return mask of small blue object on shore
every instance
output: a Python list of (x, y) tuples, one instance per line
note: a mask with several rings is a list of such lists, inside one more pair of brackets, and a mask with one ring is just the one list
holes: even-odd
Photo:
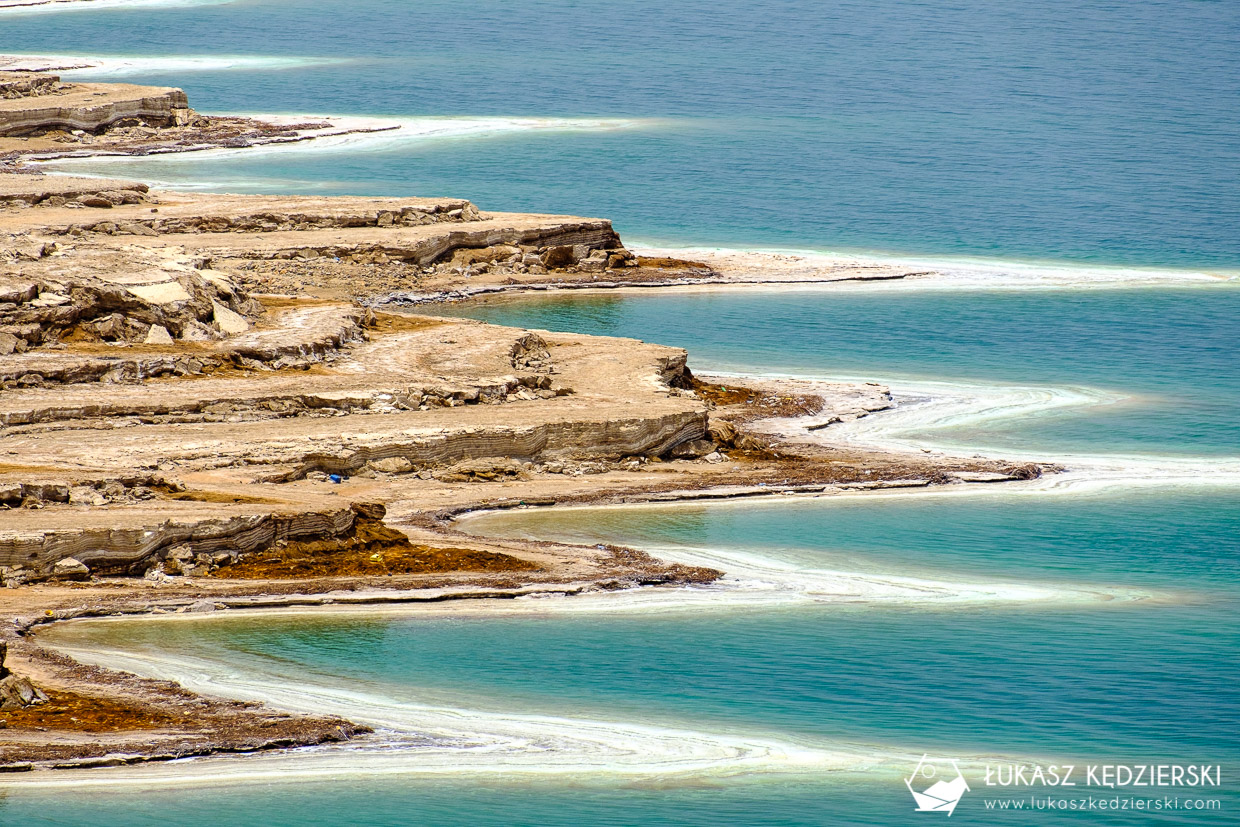
[(330, 474), (328, 477), (329, 481), (333, 483), (338, 484), (342, 482), (342, 476), (338, 474)]

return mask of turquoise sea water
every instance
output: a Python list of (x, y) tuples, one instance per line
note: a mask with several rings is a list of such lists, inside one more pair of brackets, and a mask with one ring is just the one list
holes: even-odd
[[(608, 216), (626, 237), (737, 247), (856, 249), (1183, 266), (1236, 267), (1240, 250), (1240, 16), (1231, 2), (940, 2), (791, 0), (779, 3), (538, 0), (462, 3), (445, 0), (240, 0), (232, 3), (5, 16), (0, 26), (0, 52), (173, 57), (189, 55), (281, 57), (345, 61), (296, 69), (136, 73), (124, 79), (182, 85), (202, 110), (498, 119), (490, 137), (372, 144), (369, 151), (164, 159), (88, 166), (89, 170), (215, 184), (227, 189), (467, 196), (488, 209), (520, 209)], [(636, 119), (633, 128), (574, 132), (504, 131), (498, 124), (508, 117)]]
[[(235, 617), (196, 622), (133, 622), (70, 626), (52, 636), (73, 645), (191, 659), (188, 678), (214, 672), (217, 680), (243, 687), (255, 677), (309, 688), (344, 685), (359, 716), (376, 715), (364, 699), (477, 711), (470, 714), (523, 714), (738, 734), (880, 754), (1012, 755), (1050, 760), (1223, 762), (1228, 774), (1240, 762), (1240, 700), (1234, 677), (1236, 642), (1240, 638), (1240, 504), (1237, 494), (1173, 489), (1123, 495), (1036, 498), (1003, 495), (534, 512), (483, 517), (468, 524), (474, 530), (576, 541), (626, 542), (655, 548), (708, 546), (755, 554), (791, 567), (899, 573), (948, 580), (978, 578), (1137, 590), (1154, 596), (1130, 600), (926, 611), (912, 606), (700, 607), (692, 611), (563, 613), (550, 604), (496, 617), (449, 613), (397, 616)], [(608, 762), (587, 748), (578, 771), (558, 780), (522, 780), (495, 772), (479, 779), (428, 779), (424, 773), (381, 779), (382, 759), (356, 760), (358, 777), (338, 781), (241, 783), (138, 794), (130, 785), (76, 793), (14, 789), (0, 816), (34, 822), (302, 824), (308, 818), (343, 819), (346, 824), (905, 824), (912, 808), (896, 772), (757, 774), (732, 778), (706, 771), (697, 777), (629, 780), (597, 769)], [(1232, 787), (1218, 792), (1224, 812), (1155, 815), (1091, 814), (1079, 818), (1101, 824), (1230, 823), (1240, 801)], [(993, 816), (981, 802), (996, 795), (976, 781), (953, 819), (974, 824), (1043, 824), (1047, 813)], [(580, 748), (546, 732), (544, 744), (517, 745), (497, 737), (490, 748), (516, 763), (544, 762), (546, 750)], [(56, 821), (38, 821), (54, 793)]]
[[(407, 728), (416, 742), (381, 756), (365, 755), (334, 779), (218, 780), (202, 788), (118, 785), (78, 792), (15, 787), (0, 815), (46, 823), (157, 823), (173, 814), (179, 823), (295, 824), (323, 817), (359, 824), (905, 824), (912, 807), (901, 778), (918, 754), (1081, 762), (1210, 762), (1225, 767), (1220, 812), (996, 814), (984, 805), (1004, 794), (974, 782), (952, 819), (975, 824), (1041, 824), (1053, 817), (1111, 825), (1232, 823), (1240, 801), (1228, 780), (1240, 764), (1240, 699), (1235, 682), (1240, 640), (1240, 489), (1182, 480), (1151, 488), (1025, 492), (987, 488), (974, 493), (561, 511), (533, 510), (484, 516), (465, 524), (472, 531), (586, 543), (620, 542), (676, 555), (704, 548), (736, 556), (738, 577), (782, 580), (789, 599), (752, 606), (723, 591), (710, 603), (573, 611), (574, 600), (523, 605), (493, 617), (453, 609), (422, 614), (215, 618), (196, 622), (130, 622), (64, 627), (50, 637), (79, 649), (135, 652), (153, 673), (252, 698), (280, 685), (352, 696), (344, 708)], [(1088, 409), (1051, 427), (1036, 419), (1008, 422), (1003, 433), (1066, 452), (1086, 446), (1121, 457), (1153, 444), (1171, 419), (1141, 426), (1155, 392), (1181, 401), (1198, 385), (1226, 411), (1238, 401), (1227, 345), (1231, 290), (999, 294), (803, 295), (754, 294), (501, 303), (469, 311), (493, 320), (689, 344), (710, 365), (817, 375), (866, 371), (974, 382), (1102, 383), (1122, 393), (1144, 392), (1125, 419), (1100, 423)], [(847, 771), (658, 773), (633, 779), (606, 767), (629, 733), (603, 724), (605, 735), (585, 746), (541, 724), (514, 742), (489, 717), (517, 715), (726, 735), (870, 755), (881, 765)], [(824, 571), (1062, 589), (1066, 597), (1040, 604), (1002, 601), (934, 608), (907, 602), (839, 604), (796, 591)], [(443, 725), (428, 709), (464, 710), (469, 736), (510, 764), (500, 771), (431, 775), (418, 735)], [(1201, 404), (1180, 407), (1187, 420), (1175, 434), (1181, 460), (1225, 458), (1231, 418)], [(519, 769), (571, 754), (579, 771), (530, 780)], [(882, 312), (885, 323), (863, 348), (854, 327)], [(985, 332), (990, 318), (1026, 337)], [(645, 742), (636, 752), (654, 761), (664, 747)], [(972, 325), (984, 347), (969, 349), (964, 331)]]
[(847, 377), (888, 382), (898, 391), (932, 382), (969, 386), (1010, 386), (1085, 391), (1084, 404), (1041, 412), (1038, 417), (962, 423), (925, 436), (955, 445), (1038, 452), (1046, 459), (1077, 453), (1240, 457), (1240, 372), (1236, 368), (1236, 338), (1240, 331), (1240, 291), (1226, 285), (1210, 289), (1025, 292), (863, 292), (730, 293), (626, 296), (601, 295), (509, 300), (436, 308), (433, 312), (468, 316), (500, 324), (636, 338), (688, 348), (691, 369), (820, 377)]
[[(675, 592), (639, 607), (630, 597), (511, 603), (493, 617), (462, 606), (406, 615), (373, 613), (83, 624), (48, 631), (45, 637), (210, 691), (334, 709), (381, 726), (380, 745), (159, 767), (141, 784), (107, 772), (40, 788), (21, 778), (0, 786), (0, 824), (171, 824), (887, 825), (921, 821), (901, 780), (921, 753), (969, 758), (1224, 764), (1221, 813), (993, 813), (975, 776), (951, 823), (1037, 825), (1063, 820), (1104, 825), (1237, 823), (1240, 760), (1240, 489), (1211, 483), (1240, 458), (1240, 293), (1227, 284), (1191, 290), (614, 296), (500, 302), (459, 311), (501, 323), (640, 338), (689, 348), (695, 369), (889, 380), (910, 406), (931, 393), (1068, 396), (1092, 403), (908, 430), (904, 437), (952, 446), (1025, 453), (1082, 467), (1099, 454), (1121, 469), (1108, 485), (934, 496), (509, 514), (479, 518), (475, 530), (733, 556), (738, 582), (711, 592)], [(172, 57), (194, 55), (307, 58), (301, 68), (129, 73), (124, 79), (183, 85), (201, 110), (473, 118), (474, 135), (347, 144), (337, 149), (92, 162), (74, 168), (238, 191), (464, 195), (485, 207), (608, 215), (626, 237), (686, 244), (826, 249), (1236, 270), (1240, 260), (1240, 16), (1229, 2), (674, 3), (244, 0), (232, 3), (0, 16), (0, 52)], [(987, 600), (953, 606), (825, 601), (824, 571), (1063, 592), (1045, 603)], [(625, 760), (657, 762), (678, 745), (717, 749), (723, 738), (869, 756), (846, 771), (736, 769), (718, 761), (690, 771), (623, 773)], [(1162, 461), (1181, 469), (1173, 484), (1138, 488), (1113, 481), (1158, 479)], [(330, 775), (296, 775), (319, 760), (338, 762)], [(576, 769), (530, 777), (560, 760)], [(197, 786), (189, 776), (235, 773)], [(735, 599), (763, 589), (762, 604)]]

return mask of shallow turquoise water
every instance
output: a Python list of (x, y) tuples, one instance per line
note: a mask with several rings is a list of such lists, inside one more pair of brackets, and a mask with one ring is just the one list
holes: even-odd
[(584, 296), (504, 300), (482, 305), (438, 306), (429, 312), (468, 316), (499, 324), (628, 337), (688, 348), (691, 369), (891, 381), (896, 387), (918, 381), (1091, 389), (1108, 393), (1107, 404), (1042, 413), (1038, 418), (970, 424), (934, 434), (934, 439), (959, 445), (1048, 452), (1051, 457), (1082, 453), (1240, 456), (1240, 372), (1236, 368), (1236, 338), (1240, 331), (1240, 290), (1225, 286), (1211, 289), (1035, 292), (864, 293), (812, 292), (777, 293), (741, 292), (690, 295)]
[[(1186, 485), (1140, 491), (908, 498), (562, 512), (533, 510), (485, 518), (475, 529), (594, 542), (729, 549), (807, 571), (821, 568), (942, 580), (1030, 583), (1150, 593), (1146, 600), (937, 609), (806, 604), (667, 612), (413, 617), (218, 618), (203, 624), (140, 623), (64, 629), (64, 635), (143, 652), (224, 660), (232, 672), (309, 685), (343, 682), (388, 700), (501, 713), (547, 714), (823, 743), (881, 752), (1062, 757), (1085, 761), (1202, 761), (1223, 763), (1228, 777), (1240, 763), (1240, 706), (1235, 667), (1240, 645), (1240, 496), (1235, 489)], [(745, 295), (512, 302), (470, 311), (510, 323), (644, 337), (692, 347), (711, 365), (817, 374), (865, 370), (957, 380), (1093, 384), (1145, 395), (1133, 413), (1103, 422), (1011, 422), (1008, 433), (1063, 450), (1086, 447), (1227, 456), (1237, 385), (1229, 353), (1234, 291), (1202, 290), (1080, 293), (839, 295)], [(407, 823), (802, 824), (904, 823), (911, 808), (906, 793), (889, 774), (787, 779), (777, 776), (636, 785), (604, 774), (558, 781), (351, 780), (218, 787), (212, 811), (238, 823), (262, 823), (273, 806), (290, 825), (324, 812), (365, 824)], [(87, 808), (99, 823), (140, 823), (173, 814), (186, 823), (204, 820), (200, 805), (159, 793), (118, 790), (106, 796), (56, 794), (55, 817), (72, 821)], [(1225, 784), (1222, 813), (1089, 814), (1098, 824), (1227, 823), (1240, 802)], [(1046, 812), (991, 819), (984, 792), (964, 798), (954, 818), (969, 823), (1044, 824)], [(16, 788), (1, 813), (38, 822), (51, 793)], [(1186, 399), (1191, 391), (1197, 404), (1151, 408), (1148, 396)]]
[[(449, 699), (467, 708), (552, 712), (589, 718), (653, 721), (696, 729), (741, 729), (944, 752), (1179, 757), (1202, 753), (1239, 760), (1240, 689), (1225, 667), (1240, 637), (1240, 492), (1219, 495), (1174, 493), (1036, 501), (1002, 496), (956, 501), (755, 503), (744, 506), (519, 512), (467, 524), (470, 529), (522, 536), (630, 543), (651, 548), (677, 544), (739, 549), (809, 569), (826, 567), (948, 579), (968, 576), (1077, 585), (1144, 586), (1163, 597), (1148, 604), (1128, 603), (944, 610), (829, 606), (628, 614), (413, 618), (408, 620), (243, 618), (202, 623), (125, 624), (125, 646), (193, 654), (226, 651), (237, 666), (255, 657), (277, 671), (334, 676), (381, 687), (394, 697)], [(106, 625), (94, 632), (107, 640), (115, 633)]]
[[(100, 624), (63, 629), (55, 638), (222, 661), (235, 673), (283, 676), (309, 685), (347, 681), (349, 688), (391, 700), (500, 712), (537, 713), (724, 732), (947, 755), (1006, 754), (1080, 760), (1222, 762), (1230, 774), (1240, 761), (1240, 694), (1232, 667), (1240, 634), (1240, 499), (1238, 494), (1166, 490), (1138, 495), (1035, 498), (1002, 495), (930, 500), (776, 503), (695, 507), (520, 512), (471, 522), (472, 529), (580, 541), (621, 541), (650, 546), (703, 545), (737, 548), (798, 566), (894, 572), (929, 578), (957, 576), (1145, 588), (1164, 596), (1148, 602), (934, 611), (833, 606), (564, 615), (550, 611), (510, 616), (216, 618), (203, 622)], [(512, 823), (697, 824), (730, 823), (797, 824), (904, 823), (911, 806), (898, 779), (887, 777), (762, 778), (636, 784), (602, 774), (564, 781), (456, 783), (414, 778), (229, 787), (197, 792), (91, 794), (88, 807), (97, 823), (207, 823), (194, 796), (210, 796), (213, 817), (244, 824), (299, 823), (313, 813), (328, 813), (353, 823)], [(85, 799), (58, 790), (57, 820), (39, 821), (48, 794), (16, 789), (0, 807), (0, 817), (63, 824), (86, 811)], [(1095, 824), (1226, 823), (1226, 813), (1211, 820), (1199, 813), (1135, 818), (1093, 813)], [(981, 792), (962, 801), (955, 820), (990, 824)], [(1220, 794), (1229, 811), (1240, 805), (1233, 789)], [(1010, 820), (1035, 825), (1045, 813)]]
[[(164, 826), (172, 818), (185, 827), (213, 827), (223, 821), (241, 827), (290, 827), (307, 824), (346, 824), (361, 827), (456, 824), (532, 827), (575, 827), (584, 823), (616, 827), (632, 825), (777, 825), (783, 827), (818, 825), (879, 825), (908, 823), (911, 811), (906, 790), (875, 790), (871, 785), (841, 784), (828, 797), (819, 789), (797, 784), (698, 788), (672, 792), (636, 786), (620, 790), (577, 785), (571, 789), (518, 788), (495, 785), (413, 781), (396, 785), (363, 780), (327, 788), (239, 789), (207, 789), (189, 794), (198, 799), (191, 804), (185, 791), (149, 792), (138, 798), (103, 791), (89, 797), (60, 795), (54, 806), (58, 815), (48, 819), (49, 797), (15, 797), (0, 805), (0, 814), (32, 824), (78, 825), (93, 824)], [(1227, 824), (1218, 814), (1202, 813), (1138, 816), (1127, 820), (1095, 814), (1054, 815), (1082, 824)], [(967, 814), (962, 804), (952, 823), (1031, 825), (1046, 824), (1053, 817), (1044, 812), (1033, 814), (1006, 813), (999, 819)]]
[(1236, 267), (1240, 255), (1240, 17), (1229, 2), (908, 2), (892, 0), (778, 3), (534, 0), (512, 3), (360, 0), (244, 0), (229, 4), (33, 15), (4, 15), (0, 51), (160, 56), (237, 55), (345, 59), (342, 64), (275, 71), (137, 74), (126, 79), (183, 85), (201, 110), (414, 116), (618, 117), (653, 121), (630, 130), (574, 133), (515, 133), (480, 139), (419, 142), (365, 152), (163, 159), (89, 167), (100, 171), (211, 183), (230, 189), (466, 196), (488, 208), (607, 215), (627, 237), (739, 247), (858, 249), (1185, 266)]

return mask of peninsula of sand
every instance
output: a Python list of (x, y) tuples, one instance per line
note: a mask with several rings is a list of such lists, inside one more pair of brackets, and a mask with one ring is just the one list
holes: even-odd
[[(328, 604), (498, 598), (710, 583), (721, 571), (667, 563), (631, 548), (485, 539), (465, 533), (453, 518), (477, 510), (992, 482), (1040, 475), (1047, 467), (862, 450), (830, 443), (831, 427), (893, 406), (882, 385), (723, 380), (692, 374), (685, 351), (638, 341), (502, 327), (432, 315), (435, 304), (502, 292), (672, 288), (770, 279), (708, 263), (634, 255), (603, 218), (487, 212), (459, 197), (382, 198), (188, 194), (153, 190), (138, 182), (42, 174), (35, 161), (89, 154), (174, 152), (313, 139), (321, 124), (288, 125), (197, 115), (179, 89), (61, 82), (54, 74), (15, 72), (0, 75), (0, 716), (0, 771), (106, 766), (219, 752), (271, 749), (366, 737), (366, 728), (335, 717), (292, 715), (255, 704), (196, 696), (180, 686), (81, 664), (38, 643), (39, 625), (81, 617)], [(797, 280), (904, 278), (911, 270), (843, 265), (800, 275)]]

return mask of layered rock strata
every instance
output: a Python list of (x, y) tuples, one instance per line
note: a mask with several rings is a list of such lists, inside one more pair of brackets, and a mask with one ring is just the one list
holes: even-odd
[(446, 484), (524, 477), (536, 463), (660, 456), (707, 433), (703, 401), (672, 386), (686, 382), (685, 352), (642, 343), (498, 328), (469, 321), (377, 314), (354, 303), (290, 296), (256, 297), (240, 285), (241, 264), (264, 258), (384, 255), (391, 259), (472, 267), (498, 254), (570, 267), (599, 249), (608, 257), (624, 251), (608, 221), (568, 217), (484, 214), (461, 199), (204, 197), (144, 192), (117, 182), (96, 182), (93, 194), (76, 182), (17, 175), (24, 180), (9, 187), (24, 206), (0, 215), (8, 235), (0, 237), (0, 510), (0, 579), (10, 583), (146, 572), (174, 554), (214, 566), (216, 556), (246, 554), (289, 541), (331, 540), (356, 530), (355, 484), (342, 501), (342, 480), (394, 475)]
[(58, 76), (33, 73), (0, 73), (0, 136), (24, 136), (54, 130), (100, 132), (121, 121), (131, 121), (154, 127), (186, 125), (193, 117), (185, 93), (178, 88), (141, 86), (129, 84), (62, 84)]

